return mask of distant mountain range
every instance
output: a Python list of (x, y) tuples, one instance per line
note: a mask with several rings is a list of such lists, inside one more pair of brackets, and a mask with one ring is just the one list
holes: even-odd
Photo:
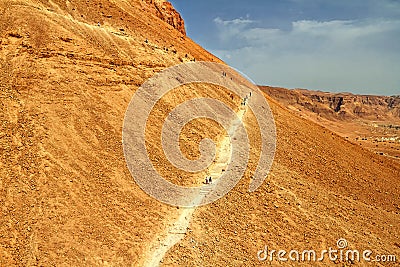
[(358, 118), (381, 121), (385, 121), (389, 120), (400, 121), (400, 96), (385, 96), (363, 95), (357, 95), (349, 93), (332, 93), (302, 89), (295, 89), (291, 90), (277, 87), (261, 86), (260, 88), (272, 97), (288, 107), (292, 109), (305, 110), (310, 111), (319, 115), (330, 119), (345, 120), (352, 120)]

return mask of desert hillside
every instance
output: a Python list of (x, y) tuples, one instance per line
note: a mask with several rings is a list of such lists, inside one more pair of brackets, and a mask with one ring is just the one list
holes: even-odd
[[(0, 86), (0, 266), (140, 266), (149, 261), (149, 249), (184, 210), (161, 203), (145, 194), (135, 182), (126, 165), (122, 144), (122, 131), (125, 112), (134, 93), (148, 78), (170, 66), (189, 61), (221, 61), (185, 36), (184, 23), (170, 4), (165, 1), (118, 0), (84, 1), (43, 0), (33, 1), (0, 1), (0, 61), (1, 67)], [(253, 194), (247, 190), (255, 159), (259, 155), (257, 138), (251, 136), (252, 154), (245, 176), (229, 194), (210, 205), (197, 208), (182, 240), (168, 251), (161, 261), (164, 266), (258, 266), (257, 252), (267, 245), (274, 249), (325, 249), (336, 246), (337, 239), (345, 238), (353, 249), (371, 249), (376, 253), (400, 256), (400, 205), (400, 162), (370, 152), (309, 120), (287, 110), (282, 104), (265, 94), (274, 115), (277, 131), (277, 150), (272, 170), (261, 187)], [(191, 97), (208, 96), (238, 106), (241, 99), (230, 97), (225, 89), (203, 86), (188, 86), (175, 95), (167, 95), (154, 114), (155, 118), (163, 118), (177, 103)], [(214, 129), (218, 126), (200, 119), (183, 131), (182, 138), (187, 156), (196, 158), (200, 139), (206, 137), (221, 140), (222, 133)], [(163, 164), (165, 158), (159, 157), (159, 131), (150, 129), (145, 142), (162, 173), (173, 178), (178, 175)], [(250, 113), (242, 119), (250, 130), (255, 124)], [(331, 266), (330, 261), (317, 264)], [(162, 124), (155, 119), (153, 127)], [(339, 267), (349, 263), (336, 262)], [(396, 266), (389, 263), (381, 266)]]

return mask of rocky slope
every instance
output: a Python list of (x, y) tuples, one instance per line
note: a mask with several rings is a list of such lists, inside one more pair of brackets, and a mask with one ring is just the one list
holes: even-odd
[(0, 1), (0, 64), (1, 68), (0, 89), (0, 266), (65, 265), (75, 266), (90, 265), (137, 265), (147, 244), (162, 227), (165, 218), (169, 217), (177, 209), (160, 204), (150, 198), (137, 187), (127, 169), (122, 149), (122, 127), (125, 111), (134, 92), (146, 79), (164, 68), (186, 61), (201, 60), (220, 61), (179, 32), (153, 14), (143, 1), (110, 1), (90, 2), (57, 0), (59, 1)]
[[(137, 0), (66, 1), (65, 0), (0, 1), (0, 67), (0, 266), (141, 266), (149, 246), (176, 218), (178, 209), (158, 202), (144, 193), (133, 180), (126, 166), (122, 146), (122, 127), (127, 106), (138, 87), (148, 78), (168, 67), (186, 61), (220, 61), (179, 31), (155, 15), (147, 3)], [(261, 188), (254, 193), (247, 193), (247, 188), (259, 151), (256, 130), (251, 132), (252, 158), (244, 178), (227, 196), (212, 204), (196, 210), (188, 233), (183, 240), (169, 251), (163, 263), (175, 266), (258, 266), (257, 251), (268, 245), (274, 249), (327, 249), (335, 246), (338, 238), (347, 238), (351, 248), (372, 249), (375, 253), (400, 255), (399, 235), (400, 229), (399, 183), (400, 165), (392, 160), (369, 152), (322, 127), (291, 112), (266, 95), (276, 119), (278, 146), (273, 169)], [(182, 93), (167, 96), (155, 111), (156, 115), (163, 117), (181, 98), (204, 96), (237, 103), (222, 89), (198, 87), (182, 89)], [(184, 131), (184, 153), (195, 158), (200, 138), (220, 135), (211, 122), (199, 120)], [(175, 177), (180, 174), (169, 170), (160, 157), (159, 131), (148, 131), (146, 143), (158, 161), (161, 173)], [(250, 128), (256, 129), (254, 118), (250, 117), (244, 119)], [(331, 266), (331, 262), (325, 261), (314, 265)]]

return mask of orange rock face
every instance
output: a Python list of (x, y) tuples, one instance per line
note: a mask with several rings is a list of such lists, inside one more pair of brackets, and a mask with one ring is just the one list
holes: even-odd
[(186, 33), (184, 21), (180, 14), (178, 13), (171, 3), (165, 0), (146, 0), (146, 2), (154, 7), (154, 14), (158, 17), (172, 26), (183, 34), (186, 35)]

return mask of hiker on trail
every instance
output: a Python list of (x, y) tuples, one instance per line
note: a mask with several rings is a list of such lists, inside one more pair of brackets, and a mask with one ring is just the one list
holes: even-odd
[(99, 21), (97, 25), (98, 25), (99, 28), (101, 25)]
[(212, 177), (209, 177), (209, 183), (212, 184)]
[(206, 177), (205, 180), (205, 184), (206, 184), (210, 183), (208, 181), (208, 177)]
[(252, 96), (252, 92), (249, 93), (250, 97)]

